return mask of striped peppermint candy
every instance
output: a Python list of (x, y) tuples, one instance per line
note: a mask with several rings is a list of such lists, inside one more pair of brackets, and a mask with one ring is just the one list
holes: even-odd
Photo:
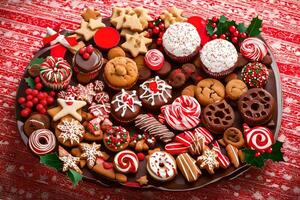
[(228, 157), (222, 153), (219, 145), (217, 141), (214, 141), (213, 143), (213, 147), (212, 149), (217, 152), (218, 158), (217, 156), (217, 160), (219, 163), (220, 167), (225, 169), (230, 165), (230, 161)]
[(159, 50), (155, 49), (150, 49), (145, 55), (144, 59), (146, 66), (153, 70), (159, 70), (163, 67), (164, 63), (164, 56)]
[(241, 43), (240, 51), (243, 56), (251, 60), (252, 61), (261, 61), (266, 56), (268, 51), (267, 48), (266, 44), (261, 40), (257, 38), (253, 37), (250, 37), (246, 39)]
[(187, 96), (181, 96), (177, 98), (176, 98), (172, 104), (171, 105), (163, 106), (161, 109), (166, 121), (173, 129), (178, 130), (187, 130), (191, 129), (195, 127), (199, 124), (200, 121), (199, 116), (200, 118), (201, 109), (200, 105), (197, 100), (193, 97)]
[(199, 139), (203, 139), (206, 145), (212, 142), (213, 141), (213, 137), (208, 130), (202, 127), (198, 127), (192, 131), (186, 131), (177, 135), (175, 138), (175, 141), (181, 143), (186, 146), (189, 147), (195, 141)]
[(172, 155), (178, 155), (184, 153), (186, 153), (187, 152), (189, 147), (186, 146), (181, 143), (175, 142), (171, 142), (173, 143), (168, 143), (165, 147), (165, 151), (171, 154)]
[(271, 147), (274, 143), (274, 138), (273, 134), (268, 128), (260, 126), (258, 126), (251, 128), (245, 123), (243, 125), (244, 130), (244, 134), (247, 145), (252, 149), (258, 151), (256, 152), (262, 153), (267, 152), (271, 150)]

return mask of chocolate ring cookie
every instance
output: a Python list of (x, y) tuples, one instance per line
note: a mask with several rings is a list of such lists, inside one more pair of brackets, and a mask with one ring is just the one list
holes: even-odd
[(225, 133), (224, 131), (223, 139), (226, 144), (226, 145), (230, 144), (238, 148), (242, 147), (243, 146), (245, 141), (244, 140), (242, 132), (238, 129), (234, 127), (229, 127), (231, 128), (226, 129)]
[(222, 101), (208, 105), (205, 107), (201, 116), (201, 120), (206, 128), (213, 133), (218, 134), (222, 134), (225, 130), (233, 125), (235, 119), (235, 115), (233, 110), (231, 106), (224, 100), (222, 100)]
[(248, 90), (248, 92), (244, 94), (239, 98), (238, 103), (238, 108), (245, 123), (246, 123), (252, 126), (255, 125), (259, 125), (267, 123), (272, 117), (274, 112), (275, 104), (275, 102), (273, 96), (267, 91), (261, 88), (255, 88)]
[(225, 95), (225, 89), (223, 84), (219, 81), (215, 79), (209, 78), (208, 78), (200, 81), (197, 85), (197, 87), (195, 91), (195, 95), (200, 104), (205, 106), (212, 103), (218, 102), (224, 99)]

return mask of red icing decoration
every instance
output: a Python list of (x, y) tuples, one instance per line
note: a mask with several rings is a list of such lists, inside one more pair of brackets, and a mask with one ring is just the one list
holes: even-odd
[(172, 155), (179, 155), (179, 154), (187, 152), (189, 147), (186, 146), (181, 143), (177, 143), (173, 142), (174, 143), (170, 143), (165, 146), (165, 151), (171, 154)]
[[(115, 29), (111, 27), (102, 27), (104, 28), (100, 28), (95, 34), (94, 37), (94, 41), (97, 46), (102, 49), (107, 49), (112, 48), (118, 45), (119, 41), (120, 41), (120, 37), (119, 32)], [(108, 38), (110, 39), (107, 39)]]
[(103, 167), (106, 169), (112, 169), (113, 168), (113, 164), (109, 162), (105, 162), (104, 160), (103, 165)]
[(159, 91), (158, 87), (156, 86), (158, 86), (157, 83), (158, 82), (152, 81), (154, 82), (150, 82), (149, 85), (149, 89), (154, 92), (155, 92), (155, 93)]
[(64, 58), (65, 54), (67, 50), (63, 45), (59, 44), (56, 45), (58, 46), (54, 46), (54, 47), (50, 49), (50, 54), (52, 57), (59, 58), (59, 57)]
[(66, 101), (67, 106), (68, 105), (72, 105), (74, 103), (71, 101)]
[(198, 16), (193, 16), (187, 19), (189, 20), (187, 22), (195, 26), (199, 35), (201, 39), (201, 44), (202, 46), (208, 42), (209, 40), (210, 42), (210, 38), (207, 33), (206, 28), (206, 20), (205, 20), (202, 18)]

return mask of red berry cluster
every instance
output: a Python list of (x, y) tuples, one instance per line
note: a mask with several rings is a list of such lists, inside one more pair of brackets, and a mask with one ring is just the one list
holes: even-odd
[(91, 44), (86, 47), (80, 48), (79, 50), (79, 54), (84, 58), (82, 59), (88, 60), (93, 52), (94, 52), (94, 48)]
[(34, 78), (35, 84), (35, 89), (27, 88), (25, 91), (26, 96), (19, 97), (17, 101), (23, 108), (20, 113), (21, 117), (27, 118), (30, 115), (34, 108), (41, 114), (45, 114), (47, 110), (47, 106), (53, 104), (54, 102), (54, 98), (56, 94), (54, 91), (47, 92), (43, 92), (40, 90), (44, 87), (43, 86), (39, 77)]
[(149, 21), (148, 24), (148, 28), (146, 37), (151, 38), (155, 41), (157, 46), (161, 46), (162, 44), (162, 38), (164, 34), (165, 30), (165, 26), (163, 21), (162, 19), (158, 17), (159, 18), (154, 19), (154, 21)]
[[(210, 37), (213, 39), (219, 38), (221, 39), (225, 39), (230, 41), (235, 44), (238, 43), (240, 37), (241, 38), (243, 39), (247, 37), (247, 34), (243, 32), (239, 32), (236, 27), (237, 26), (230, 26), (225, 34), (222, 34), (218, 36), (217, 34), (214, 34)], [(211, 27), (216, 28), (217, 26), (217, 22), (220, 20), (216, 16), (211, 19), (212, 21)]]

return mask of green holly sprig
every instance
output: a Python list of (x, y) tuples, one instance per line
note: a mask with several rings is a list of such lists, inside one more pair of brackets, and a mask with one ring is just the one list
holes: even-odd
[[(59, 158), (57, 154), (58, 153), (51, 153), (53, 154), (49, 154), (42, 156), (40, 156), (40, 163), (41, 163), (47, 166), (55, 169), (59, 171), (61, 171), (63, 166), (63, 164), (61, 160)], [(73, 170), (68, 170), (67, 173), (67, 175), (70, 179), (73, 184), (74, 187), (78, 185), (78, 182), (82, 180), (82, 175)]]
[(281, 151), (282, 145), (284, 143), (277, 141), (276, 142), (276, 143), (272, 145), (272, 151), (273, 152), (269, 153), (266, 152), (258, 156), (256, 155), (256, 151), (249, 148), (244, 149), (242, 150), (245, 156), (245, 162), (251, 165), (256, 167), (261, 168), (264, 166), (265, 160), (270, 160), (278, 162), (279, 161), (283, 161), (283, 155)]
[(216, 17), (211, 18), (213, 19), (208, 19), (208, 22), (206, 26), (207, 33), (214, 39), (216, 38), (220, 38), (229, 40), (234, 43), (240, 42), (244, 40), (247, 36), (252, 37), (258, 36), (261, 32), (262, 22), (263, 21), (258, 18), (258, 16), (252, 19), (250, 24), (247, 28), (244, 23), (240, 23), (238, 24), (234, 21), (233, 20), (229, 20), (223, 15), (218, 18)]

